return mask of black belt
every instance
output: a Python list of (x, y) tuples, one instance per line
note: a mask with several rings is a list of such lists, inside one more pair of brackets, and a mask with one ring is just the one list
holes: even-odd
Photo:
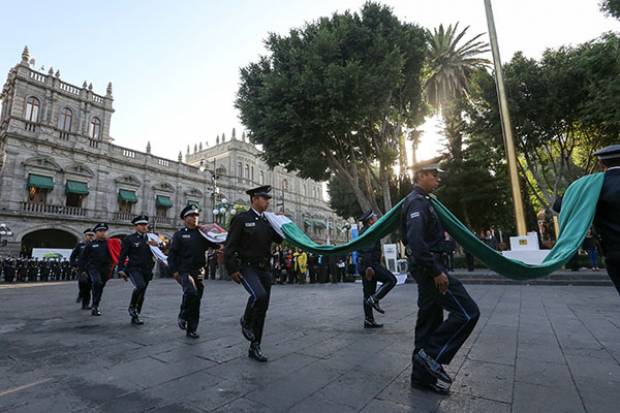
[(240, 262), (241, 266), (242, 266), (263, 270), (269, 269), (270, 265), (269, 260), (269, 258), (240, 258)]

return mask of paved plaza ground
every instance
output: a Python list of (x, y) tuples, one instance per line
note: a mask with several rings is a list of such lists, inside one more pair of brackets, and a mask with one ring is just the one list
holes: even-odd
[(199, 341), (189, 341), (175, 325), (181, 289), (171, 280), (157, 280), (151, 284), (144, 310), (145, 326), (130, 326), (126, 310), (131, 285), (113, 279), (104, 292), (102, 318), (91, 317), (74, 303), (78, 286), (72, 282), (40, 285), (0, 286), (0, 412), (204, 412), (376, 412), (620, 412), (620, 298), (611, 287), (472, 285), (467, 287), (480, 306), (482, 317), (469, 341), (448, 369), (455, 378), (450, 397), (440, 397), (409, 388), (410, 361), (417, 296), (415, 283), (397, 287), (383, 302), (387, 315), (378, 317), (386, 325), (382, 331), (362, 329), (361, 284), (274, 286), (263, 347), (271, 362), (262, 365), (247, 359), (247, 345), (239, 331), (239, 318), (247, 296), (244, 290), (231, 282), (207, 281)]

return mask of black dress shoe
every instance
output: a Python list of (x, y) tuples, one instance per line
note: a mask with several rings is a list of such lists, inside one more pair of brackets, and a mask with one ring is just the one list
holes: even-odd
[(198, 339), (201, 337), (195, 332), (191, 331), (187, 331), (186, 336), (186, 337), (194, 339)]
[(135, 316), (132, 317), (131, 322), (131, 323), (137, 325), (141, 325), (145, 323), (140, 319), (140, 318), (138, 314), (136, 312)]
[(266, 357), (262, 354), (261, 349), (259, 344), (252, 344), (249, 349), (248, 355), (250, 359), (257, 360), (255, 361), (262, 362), (266, 362), (268, 361), (267, 357)]
[(374, 328), (372, 329), (378, 328), (382, 328), (384, 324), (380, 324), (373, 320), (365, 319), (364, 324), (364, 328)]
[(91, 314), (93, 316), (101, 316), (102, 314), (98, 307), (92, 307)]
[(376, 311), (382, 314), (385, 314), (385, 311), (380, 307), (379, 303), (380, 302), (373, 297), (375, 296), (371, 296), (366, 300), (367, 304), (372, 306)]
[(187, 321), (180, 318), (178, 320), (178, 325), (181, 330), (186, 330), (187, 328)]
[(240, 320), (242, 334), (248, 341), (253, 342), (255, 339), (253, 332), (249, 326), (246, 323), (243, 317)]
[(88, 305), (82, 305), (82, 310), (91, 310), (91, 307)]
[(434, 383), (430, 382), (426, 382), (412, 378), (411, 381), (411, 387), (417, 389), (426, 391), (430, 391), (440, 395), (449, 395), (450, 391), (449, 387), (441, 385), (436, 382)]
[(439, 363), (434, 359), (424, 352), (424, 350), (420, 350), (417, 354), (414, 355), (414, 362), (415, 362), (422, 367), (432, 376), (448, 384), (452, 384), (452, 379)]

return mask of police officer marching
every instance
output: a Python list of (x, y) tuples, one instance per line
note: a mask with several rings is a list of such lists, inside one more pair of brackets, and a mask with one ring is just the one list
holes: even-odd
[(218, 245), (206, 239), (200, 232), (198, 228), (200, 209), (194, 205), (188, 205), (179, 213), (186, 226), (174, 234), (169, 248), (168, 261), (169, 270), (182, 287), (183, 293), (178, 323), (180, 328), (186, 330), (186, 337), (194, 339), (200, 338), (196, 331), (199, 324), (201, 299), (204, 291), (203, 279), (206, 262), (205, 253), (210, 248), (218, 249)]
[(235, 215), (231, 223), (226, 242), (224, 252), (225, 265), (228, 273), (235, 282), (241, 283), (250, 295), (244, 314), (240, 321), (243, 336), (251, 343), (248, 354), (250, 358), (260, 362), (267, 362), (267, 358), (263, 355), (260, 347), (267, 309), (269, 304), (272, 281), (270, 266), (270, 259), (272, 242), (281, 243), (282, 239), (270, 224), (264, 214), (269, 205), (271, 186), (262, 186), (247, 191), (251, 201), (251, 209)]
[(92, 284), (92, 306), (91, 315), (96, 316), (101, 316), (101, 312), (99, 308), (103, 290), (108, 279), (111, 270), (112, 260), (108, 246), (107, 237), (108, 225), (104, 223), (99, 223), (94, 226), (93, 230), (95, 234), (94, 240), (87, 244), (79, 261), (79, 266), (85, 269), (89, 276)]
[[(449, 275), (446, 268), (441, 264), (440, 245), (444, 238), (444, 232), (430, 201), (430, 194), (439, 187), (440, 179), (438, 175), (441, 171), (436, 163), (417, 168), (414, 177), (414, 188), (404, 201), (401, 212), (401, 220), (403, 239), (409, 259), (410, 271), (418, 286), (418, 314), (415, 329), (415, 346), (412, 358), (411, 385), (444, 394), (449, 391), (448, 385), (453, 382), (441, 365), (449, 363), (473, 330), (480, 315), (478, 307), (459, 280)], [(444, 321), (443, 310), (448, 311), (448, 317)]]
[(594, 220), (594, 226), (601, 239), (601, 245), (605, 260), (607, 271), (619, 294), (620, 294), (620, 179), (620, 144), (616, 144), (605, 147), (593, 154), (598, 157), (599, 162), (605, 173), (603, 185), (600, 195)]
[(78, 243), (71, 253), (69, 262), (74, 271), (77, 273), (79, 293), (76, 302), (82, 304), (82, 310), (90, 309), (91, 291), (91, 284), (90, 277), (83, 266), (80, 260), (86, 247), (94, 238), (95, 232), (89, 228), (84, 231), (84, 239)]
[(141, 215), (134, 218), (132, 221), (136, 231), (132, 234), (127, 236), (122, 240), (118, 266), (118, 272), (126, 282), (129, 278), (134, 286), (128, 310), (132, 324), (140, 325), (144, 323), (139, 316), (141, 313), (147, 287), (153, 276), (153, 268), (155, 263), (155, 259), (150, 249), (150, 246), (158, 246), (159, 242), (152, 240), (148, 240), (149, 220), (148, 216)]
[[(397, 282), (396, 277), (386, 268), (381, 263), (382, 252), (381, 251), (381, 241), (377, 240), (374, 244), (365, 248), (359, 250), (361, 269), (363, 273), (362, 282), (363, 282), (364, 310), (365, 317), (364, 324), (364, 328), (380, 328), (384, 326), (376, 322), (374, 318), (373, 309), (382, 314), (386, 313), (380, 306), (379, 301), (382, 299), (393, 289)], [(357, 219), (364, 224), (359, 234), (361, 235), (377, 221), (377, 216), (371, 209)], [(382, 283), (381, 287), (377, 291), (377, 281)]]

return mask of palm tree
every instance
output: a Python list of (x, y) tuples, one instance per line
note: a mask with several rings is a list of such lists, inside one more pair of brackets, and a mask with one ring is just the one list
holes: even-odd
[(449, 25), (445, 30), (443, 24), (431, 31), (427, 29), (428, 47), (428, 57), (427, 78), (425, 84), (425, 91), (428, 103), (438, 112), (445, 117), (451, 103), (467, 94), (471, 77), (474, 72), (490, 65), (491, 61), (481, 56), (490, 51), (488, 44), (480, 39), (485, 33), (481, 33), (460, 45), (470, 26), (468, 26), (457, 34), (459, 22), (454, 25)]
[[(463, 141), (462, 132), (463, 122), (461, 114), (463, 99), (467, 97), (472, 77), (478, 70), (483, 70), (492, 63), (482, 55), (490, 51), (487, 43), (480, 39), (485, 33), (479, 34), (468, 40), (463, 40), (470, 26), (459, 32), (458, 22), (445, 28), (441, 25), (432, 31), (427, 31), (428, 56), (427, 77), (425, 84), (425, 93), (428, 104), (439, 114), (443, 117), (444, 132), (448, 142), (447, 149), (452, 162), (451, 167), (452, 172), (457, 176), (462, 172), (463, 164)], [(466, 223), (470, 225), (465, 199), (460, 196), (460, 201)]]

